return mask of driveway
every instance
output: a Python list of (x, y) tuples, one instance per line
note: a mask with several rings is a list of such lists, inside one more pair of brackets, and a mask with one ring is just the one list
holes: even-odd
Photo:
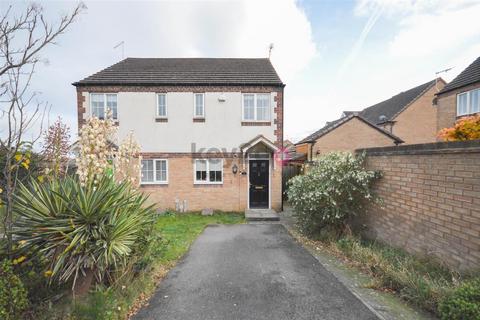
[(191, 319), (276, 319), (377, 319), (375, 315), (312, 256), (291, 237), (283, 226), (278, 224), (255, 224), (251, 225), (209, 226), (194, 243), (189, 252), (162, 282), (147, 306), (140, 310), (134, 319)]

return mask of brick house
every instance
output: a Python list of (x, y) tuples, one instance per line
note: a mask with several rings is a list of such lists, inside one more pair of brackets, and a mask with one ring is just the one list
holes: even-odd
[(283, 101), (284, 85), (268, 59), (174, 58), (128, 58), (73, 84), (77, 91), (78, 117), (79, 128), (91, 116), (104, 117), (108, 107), (112, 110), (114, 119), (118, 122), (118, 140), (120, 141), (132, 130), (141, 147), (142, 165), (139, 173), (141, 189), (150, 194), (150, 199), (155, 202), (158, 208), (174, 208), (181, 204), (189, 210), (213, 209), (239, 211), (251, 208), (266, 208), (280, 210), (282, 206), (282, 164), (275, 161), (277, 152), (283, 148)]
[(448, 127), (452, 127), (457, 119), (466, 116), (480, 113), (480, 56), (478, 58), (449, 83), (436, 95), (437, 113), (437, 131)]
[(327, 123), (324, 127), (296, 143), (297, 153), (306, 154), (309, 161), (318, 155), (334, 151), (352, 151), (361, 148), (394, 146), (401, 143), (410, 144), (434, 142), (436, 138), (437, 127), (436, 122), (436, 109), (433, 105), (435, 94), (446, 85), (444, 80), (439, 78), (400, 93), (391, 98), (376, 104), (358, 112), (345, 111), (340, 119)]

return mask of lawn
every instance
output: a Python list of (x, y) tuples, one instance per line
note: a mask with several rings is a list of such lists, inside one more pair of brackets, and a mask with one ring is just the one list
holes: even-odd
[(197, 213), (189, 213), (183, 214), (167, 212), (159, 217), (155, 223), (153, 235), (149, 240), (148, 247), (145, 255), (137, 265), (141, 267), (134, 277), (126, 277), (114, 286), (107, 288), (101, 288), (75, 303), (65, 301), (64, 306), (60, 308), (52, 308), (48, 310), (42, 310), (42, 315), (37, 315), (36, 319), (120, 319), (125, 319), (145, 304), (161, 280), (176, 263), (188, 250), (190, 246), (208, 224), (236, 224), (245, 222), (243, 214), (235, 213), (217, 212), (211, 216), (203, 216)]

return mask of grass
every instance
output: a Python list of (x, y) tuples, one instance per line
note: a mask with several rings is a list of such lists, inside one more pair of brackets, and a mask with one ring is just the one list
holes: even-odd
[(473, 277), (473, 275), (461, 275), (451, 270), (429, 257), (422, 258), (410, 254), (401, 249), (395, 248), (378, 242), (363, 240), (351, 235), (339, 238), (329, 237), (324, 237), (320, 240), (312, 240), (296, 234), (301, 240), (314, 246), (322, 248), (338, 257), (345, 263), (358, 269), (370, 275), (373, 279), (369, 287), (380, 290), (394, 292), (402, 298), (412, 304), (420, 307), (435, 314), (440, 316), (439, 306), (451, 293), (463, 283)]
[(37, 315), (36, 319), (96, 319), (101, 320), (126, 319), (144, 305), (164, 276), (188, 250), (190, 246), (208, 224), (235, 224), (244, 222), (243, 214), (235, 213), (216, 212), (211, 216), (203, 216), (197, 213), (178, 214), (172, 213), (167, 213), (159, 217), (154, 227), (154, 233), (150, 239), (146, 252), (138, 264), (142, 266), (142, 271), (136, 272), (135, 276), (126, 276), (114, 286), (107, 288), (99, 288), (85, 297), (74, 302), (64, 302), (62, 307), (44, 310), (42, 316)]

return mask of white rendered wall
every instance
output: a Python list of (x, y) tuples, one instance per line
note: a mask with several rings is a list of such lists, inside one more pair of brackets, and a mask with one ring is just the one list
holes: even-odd
[[(274, 122), (276, 116), (273, 111), (275, 106), (274, 97), (276, 93), (271, 93), (270, 126), (242, 126), (242, 92), (205, 92), (205, 122), (193, 122), (194, 100), (194, 92), (173, 92), (167, 93), (167, 110), (168, 122), (156, 122), (156, 93), (150, 92), (119, 92), (117, 98), (117, 103), (119, 127), (118, 132), (120, 142), (132, 129), (136, 139), (140, 144), (143, 152), (198, 152), (202, 148), (211, 148), (224, 149), (228, 152), (239, 151), (240, 145), (261, 134), (273, 142), (277, 141), (274, 132), (275, 127)], [(84, 106), (86, 110), (85, 119), (91, 115), (89, 93), (83, 93), (85, 97)], [(223, 103), (218, 100), (221, 95), (226, 99)], [(196, 143), (195, 150), (192, 150), (192, 143)]]

